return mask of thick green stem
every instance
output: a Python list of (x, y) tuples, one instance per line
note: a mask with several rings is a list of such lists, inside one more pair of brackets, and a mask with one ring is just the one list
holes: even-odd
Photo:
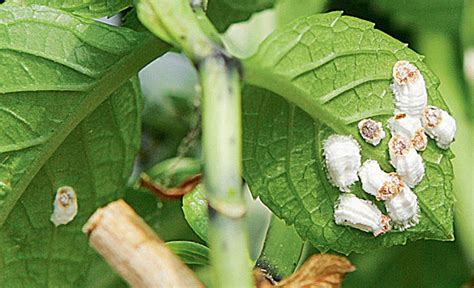
[(242, 189), (241, 171), (242, 167), (241, 105), (239, 63), (227, 56), (225, 51), (220, 46), (220, 39), (201, 9), (194, 7), (198, 16), (193, 12), (187, 0), (139, 0), (137, 6), (138, 16), (142, 23), (156, 35), (180, 48), (198, 67), (201, 78), (203, 101), (203, 147), (205, 167), (204, 171), (206, 188), (209, 205), (209, 226), (208, 237), (211, 250), (211, 262), (213, 267), (215, 287), (236, 287), (241, 288), (252, 287), (251, 267), (248, 249), (248, 239), (244, 222), (246, 210)]
[(237, 63), (220, 53), (216, 53), (202, 61), (199, 66), (203, 95), (203, 148), (205, 163), (205, 184), (209, 202), (209, 242), (211, 249), (211, 259), (214, 269), (214, 281), (216, 287), (252, 287), (251, 270), (248, 251), (248, 241), (244, 221), (246, 209), (243, 198), (241, 174), (242, 166), (241, 111), (240, 83)]

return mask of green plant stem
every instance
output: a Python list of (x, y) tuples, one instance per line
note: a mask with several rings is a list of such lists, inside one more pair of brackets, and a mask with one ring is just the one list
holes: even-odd
[(246, 210), (243, 197), (241, 175), (242, 165), (241, 108), (240, 83), (237, 63), (220, 53), (217, 53), (208, 57), (200, 63), (199, 67), (203, 94), (203, 148), (205, 163), (205, 183), (209, 204), (209, 244), (211, 248), (211, 262), (214, 268), (214, 281), (215, 287), (252, 287), (251, 269), (248, 251), (248, 240), (245, 227), (244, 217)]

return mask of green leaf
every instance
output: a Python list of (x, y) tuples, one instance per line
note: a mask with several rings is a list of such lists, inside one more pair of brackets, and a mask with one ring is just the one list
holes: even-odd
[(275, 4), (275, 0), (242, 0), (238, 1), (230, 0), (208, 0), (207, 14), (210, 19), (218, 31), (221, 32), (225, 31), (231, 24), (238, 22), (244, 21), (250, 18), (253, 13), (260, 11), (271, 8)]
[(278, 281), (291, 275), (295, 270), (301, 258), (304, 246), (304, 241), (301, 240), (296, 232), (294, 227), (286, 225), (283, 220), (278, 219), (277, 217), (273, 215), (266, 235), (264, 246), (257, 262), (257, 266), (266, 270), (274, 279)]
[[(164, 52), (167, 46), (147, 35), (86, 20), (76, 18), (61, 11), (41, 6), (22, 7), (3, 3), (0, 7), (0, 81), (0, 126), (4, 132), (0, 137), (0, 179), (3, 184), (0, 195), (0, 282), (10, 287), (64, 287), (77, 286), (87, 276), (89, 267), (95, 256), (88, 247), (86, 238), (79, 229), (96, 208), (118, 197), (128, 178), (139, 143), (141, 102), (139, 98), (139, 86), (137, 80), (129, 80), (147, 63)], [(77, 193), (79, 209), (77, 217), (68, 225), (55, 228), (49, 220), (56, 191), (62, 185), (72, 186)]]
[(179, 186), (183, 182), (190, 177), (195, 176), (201, 172), (201, 163), (197, 160), (192, 158), (180, 157), (174, 157), (158, 163), (146, 172), (151, 178), (156, 183), (167, 188)]
[[(255, 56), (244, 61), (247, 82), (253, 86), (244, 87), (244, 174), (255, 196), (260, 196), (263, 202), (277, 215), (290, 224), (294, 224), (300, 236), (311, 241), (314, 246), (321, 250), (332, 249), (342, 253), (362, 252), (381, 247), (403, 244), (408, 240), (425, 239), (453, 240), (453, 209), (451, 152), (438, 149), (432, 140), (422, 155), (426, 168), (424, 180), (413, 190), (418, 196), (421, 211), (420, 224), (404, 232), (394, 231), (378, 237), (351, 228), (335, 225), (333, 218), (333, 207), (340, 192), (329, 183), (323, 163), (322, 143), (331, 134), (351, 134), (361, 143), (363, 160), (371, 158), (378, 161), (385, 170), (393, 170), (388, 161), (387, 144), (389, 136), (385, 138), (379, 146), (374, 147), (364, 142), (358, 133), (357, 124), (361, 119), (371, 117), (386, 123), (393, 113), (394, 102), (390, 87), (392, 67), (397, 60), (410, 60), (423, 72), (429, 95), (429, 103), (447, 109), (438, 89), (439, 81), (422, 61), (422, 57), (409, 49), (402, 43), (375, 29), (371, 23), (335, 12), (298, 19), (268, 37)], [(359, 197), (375, 200), (362, 191), (359, 181), (352, 190)]]
[(165, 243), (174, 253), (180, 257), (183, 262), (189, 265), (209, 265), (209, 248), (201, 244), (195, 242), (185, 241), (174, 241), (170, 242)]
[(66, 1), (58, 0), (8, 0), (5, 2), (27, 6), (38, 5), (46, 6), (59, 9), (82, 17), (91, 18), (98, 18), (114, 16), (121, 11), (132, 6), (133, 2), (132, 0), (70, 0)]
[(208, 229), (208, 204), (203, 184), (199, 184), (191, 193), (187, 194), (183, 197), (183, 204), (182, 208), (186, 220), (196, 234), (203, 240), (207, 243)]

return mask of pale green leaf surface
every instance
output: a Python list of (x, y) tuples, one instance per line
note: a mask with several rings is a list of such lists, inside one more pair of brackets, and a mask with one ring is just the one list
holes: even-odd
[[(0, 230), (0, 282), (3, 287), (65, 287), (76, 286), (87, 274), (89, 266), (95, 257), (80, 229), (87, 219), (96, 208), (117, 197), (129, 175), (134, 157), (138, 148), (141, 102), (139, 98), (139, 86), (136, 80), (128, 81), (147, 63), (164, 52), (166, 47), (147, 35), (74, 17), (61, 11), (41, 6), (22, 7), (4, 3), (0, 8), (0, 125), (3, 132), (0, 136)], [(55, 228), (49, 220), (53, 209), (53, 199), (58, 187), (68, 185), (74, 188), (78, 196), (79, 212), (76, 218), (68, 225)]]
[(231, 0), (208, 0), (207, 14), (210, 19), (218, 31), (221, 32), (225, 31), (231, 24), (238, 22), (244, 21), (250, 18), (253, 13), (260, 11), (271, 8), (275, 4), (275, 0), (243, 0), (239, 1)]
[[(394, 231), (378, 237), (351, 228), (335, 225), (333, 217), (333, 208), (340, 191), (329, 183), (322, 155), (322, 144), (328, 136), (335, 133), (353, 135), (361, 145), (363, 159), (376, 159), (386, 170), (393, 169), (388, 163), (387, 137), (375, 148), (362, 140), (357, 129), (357, 122), (369, 116), (386, 124), (394, 109), (394, 102), (390, 87), (392, 66), (398, 60), (408, 60), (416, 64), (423, 73), (427, 86), (430, 104), (447, 109), (438, 90), (439, 81), (422, 61), (422, 57), (409, 49), (404, 44), (377, 30), (368, 22), (334, 12), (299, 19), (269, 36), (264, 42), (255, 56), (244, 61), (247, 82), (253, 85), (244, 88), (244, 174), (255, 196), (259, 196), (270, 209), (288, 223), (294, 224), (301, 237), (310, 240), (315, 247), (322, 250), (332, 249), (341, 253), (362, 252), (381, 247), (403, 244), (408, 240), (427, 239), (453, 240), (453, 209), (451, 152), (438, 149), (431, 139), (426, 151), (422, 152), (426, 167), (426, 175), (414, 191), (418, 195), (421, 211), (420, 224), (404, 232)], [(359, 181), (351, 190), (360, 197), (376, 200), (362, 192)]]
[(205, 193), (203, 184), (200, 184), (195, 187), (191, 193), (186, 194), (183, 198), (183, 202), (182, 209), (186, 220), (195, 233), (203, 240), (207, 243), (208, 237), (208, 204)]
[(174, 253), (180, 257), (182, 261), (188, 265), (209, 265), (209, 248), (201, 244), (195, 242), (187, 241), (171, 241), (166, 243), (167, 247), (171, 249)]
[(98, 18), (114, 16), (121, 11), (132, 6), (133, 1), (129, 0), (70, 0), (66, 1), (62, 0), (7, 0), (6, 3), (11, 3), (28, 6), (29, 5), (41, 5), (59, 9), (82, 17), (91, 18)]

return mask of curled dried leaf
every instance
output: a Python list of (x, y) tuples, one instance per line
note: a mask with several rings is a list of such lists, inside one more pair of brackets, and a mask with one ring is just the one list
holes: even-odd
[(266, 277), (264, 271), (256, 271), (254, 274), (256, 280), (257, 288), (279, 287), (290, 288), (299, 288), (303, 287), (308, 288), (331, 288), (340, 287), (346, 274), (355, 270), (355, 267), (345, 257), (328, 254), (317, 254), (308, 259), (300, 268), (300, 269), (287, 278), (284, 279), (278, 283), (273, 285), (268, 277)]
[(150, 191), (162, 199), (179, 199), (186, 194), (191, 192), (199, 183), (201, 183), (202, 178), (202, 174), (197, 174), (193, 176), (186, 178), (179, 186), (171, 188), (165, 188), (154, 182), (149, 176), (144, 173), (141, 174), (139, 180), (138, 185)]

